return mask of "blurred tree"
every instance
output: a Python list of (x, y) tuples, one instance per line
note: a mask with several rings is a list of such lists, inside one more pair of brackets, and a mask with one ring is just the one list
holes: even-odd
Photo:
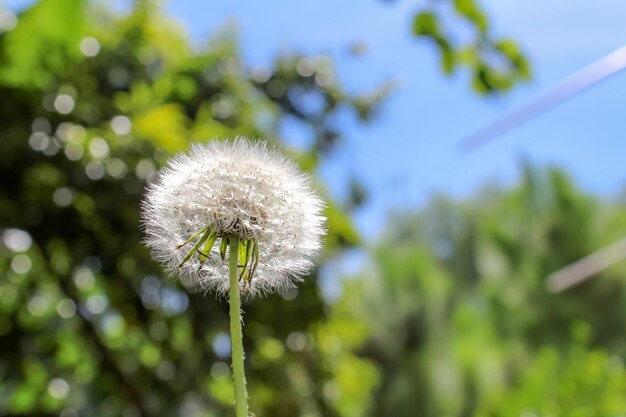
[[(0, 125), (2, 129), (0, 169), (0, 268), (4, 277), (0, 284), (0, 415), (219, 416), (230, 414), (233, 397), (229, 368), (227, 306), (170, 280), (150, 259), (141, 242), (138, 208), (142, 189), (169, 155), (186, 148), (190, 140), (202, 141), (238, 136), (278, 138), (284, 120), (296, 121), (311, 132), (311, 148), (290, 154), (312, 172), (343, 134), (333, 121), (339, 113), (352, 113), (361, 121), (369, 120), (388, 87), (361, 95), (347, 94), (336, 81), (330, 60), (322, 57), (282, 56), (268, 72), (247, 68), (239, 58), (233, 34), (218, 35), (199, 51), (193, 51), (183, 31), (150, 2), (138, 2), (132, 11), (123, 17), (84, 0), (41, 0), (18, 17), (16, 26), (0, 34)], [(341, 406), (327, 400), (320, 387), (341, 371), (341, 364), (328, 364), (316, 354), (317, 338), (310, 335), (326, 315), (314, 276), (296, 290), (247, 305), (245, 336), (252, 411), (274, 416), (342, 415)], [(343, 209), (328, 202), (329, 232), (326, 257), (360, 241)], [(342, 400), (358, 403), (362, 391)]]
[(494, 398), (488, 403), (482, 406), (477, 416), (517, 417), (523, 415), (545, 415), (585, 417), (620, 416), (626, 409), (626, 373), (624, 369), (623, 361), (620, 357), (607, 354), (604, 350), (590, 350), (583, 345), (573, 344), (570, 350), (564, 353), (549, 347), (541, 349), (521, 378), (520, 385), (498, 398)]
[(470, 201), (460, 203), (438, 197), (423, 212), (395, 216), (384, 239), (373, 251), (373, 260), (362, 277), (348, 282), (329, 320), (369, 324), (361, 341), (351, 349), (377, 370), (379, 381), (368, 415), (383, 416), (518, 416), (527, 411), (533, 415), (572, 416), (614, 416), (624, 411), (626, 342), (622, 329), (626, 326), (626, 283), (622, 269), (616, 267), (605, 270), (597, 277), (565, 293), (557, 295), (546, 293), (545, 279), (549, 273), (621, 237), (626, 229), (626, 211), (623, 206), (605, 202), (579, 192), (563, 172), (553, 169), (538, 169), (525, 166), (523, 183), (509, 192), (489, 188)]

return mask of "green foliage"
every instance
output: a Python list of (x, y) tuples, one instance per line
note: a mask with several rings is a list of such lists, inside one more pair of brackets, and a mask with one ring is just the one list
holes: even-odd
[[(20, 17), (20, 24), (12, 31), (6, 34), (2, 49), (1, 60), (3, 64), (0, 68), (0, 81), (4, 85), (26, 88), (41, 88), (52, 82), (54, 78), (54, 74), (64, 70), (67, 65), (79, 58), (80, 51), (74, 41), (81, 38), (85, 31), (83, 15), (85, 3), (81, 0), (46, 0), (38, 3)], [(57, 52), (51, 55), (48, 48), (54, 48)]]
[[(523, 53), (513, 40), (504, 38), (498, 39), (493, 37), (485, 12), (472, 0), (451, 0), (443, 2), (438, 2), (414, 15), (412, 29), (414, 36), (431, 41), (439, 51), (442, 71), (450, 76), (458, 67), (466, 67), (470, 72), (473, 89), (482, 94), (494, 94), (508, 90), (530, 77), (530, 67)], [(459, 35), (449, 28), (458, 26), (467, 27), (470, 34)], [(456, 21), (453, 26), (449, 21)]]
[(626, 409), (626, 375), (622, 358), (611, 356), (601, 350), (589, 350), (582, 346), (574, 346), (564, 357), (554, 348), (546, 347), (539, 351), (535, 359), (525, 371), (519, 385), (501, 397), (493, 400), (493, 404), (483, 406), (476, 416), (516, 417), (522, 415), (583, 417), (620, 416)]
[[(0, 282), (0, 415), (63, 415), (134, 416), (219, 416), (231, 414), (233, 397), (227, 348), (228, 320), (227, 305), (167, 277), (143, 247), (138, 215), (142, 190), (158, 168), (172, 153), (186, 149), (190, 141), (218, 140), (239, 135), (269, 138), (280, 146), (279, 128), (285, 119), (297, 120), (312, 133), (311, 149), (288, 152), (312, 173), (343, 135), (333, 121), (338, 111), (351, 111), (361, 122), (370, 119), (388, 87), (360, 95), (346, 93), (337, 82), (329, 59), (293, 55), (277, 59), (274, 67), (264, 72), (246, 67), (239, 58), (233, 34), (218, 34), (201, 50), (194, 53), (185, 34), (152, 5), (141, 1), (128, 15), (115, 15), (95, 3), (76, 0), (43, 0), (21, 15), (16, 29), (0, 35), (0, 124), (3, 138), (0, 142), (0, 268), (3, 278)], [(247, 305), (245, 334), (251, 407), (259, 415), (292, 416), (303, 410), (301, 415), (355, 415), (345, 399), (330, 402), (321, 387), (334, 384), (358, 397), (362, 390), (349, 384), (352, 374), (369, 376), (371, 365), (347, 369), (337, 358), (327, 368), (317, 337), (306, 337), (326, 320), (324, 305), (314, 276), (300, 287), (297, 301), (292, 301), (294, 292)], [(329, 234), (325, 256), (332, 256), (360, 240), (345, 211), (333, 201), (328, 204)], [(313, 95), (322, 106), (309, 106)], [(298, 64), (310, 70), (298, 72)]]
[(407, 417), (412, 416), (596, 416), (622, 415), (625, 409), (626, 388), (623, 362), (626, 357), (626, 341), (622, 330), (626, 324), (626, 285), (622, 268), (609, 268), (593, 279), (562, 294), (549, 294), (545, 287), (545, 278), (552, 272), (623, 236), (624, 224), (624, 207), (601, 201), (578, 191), (563, 172), (552, 169), (536, 169), (526, 166), (523, 183), (510, 191), (487, 189), (474, 199), (461, 203), (438, 197), (421, 212), (396, 216), (361, 278), (348, 281), (331, 319), (367, 323), (367, 335), (350, 350), (376, 367), (378, 384), (373, 389), (374, 400), (366, 415)]

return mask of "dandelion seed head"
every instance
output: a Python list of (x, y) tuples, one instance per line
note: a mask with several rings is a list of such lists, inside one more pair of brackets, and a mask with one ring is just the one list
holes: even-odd
[(258, 244), (258, 262), (248, 293), (253, 296), (283, 290), (292, 286), (311, 270), (321, 246), (321, 240), (325, 230), (325, 219), (322, 215), (323, 202), (311, 188), (310, 179), (296, 165), (263, 141), (251, 142), (243, 137), (230, 141), (212, 141), (207, 144), (193, 144), (189, 152), (177, 155), (159, 173), (157, 180), (149, 186), (142, 207), (142, 219), (146, 234), (146, 244), (152, 250), (153, 256), (165, 266), (168, 271), (209, 291), (214, 291), (219, 295), (227, 294), (229, 286), (228, 262), (221, 259), (218, 243), (212, 247), (203, 262), (198, 254), (183, 262), (190, 250), (177, 247), (207, 225), (220, 236), (235, 236), (243, 240), (255, 240)]

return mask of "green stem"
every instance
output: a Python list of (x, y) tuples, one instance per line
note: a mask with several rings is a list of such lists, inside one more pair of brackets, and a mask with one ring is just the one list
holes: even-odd
[(232, 364), (235, 389), (235, 408), (237, 417), (248, 417), (248, 410), (246, 384), (244, 370), (244, 355), (242, 337), (240, 295), (238, 269), (238, 252), (239, 238), (230, 236), (229, 265), (230, 295), (229, 301), (230, 305), (230, 321)]

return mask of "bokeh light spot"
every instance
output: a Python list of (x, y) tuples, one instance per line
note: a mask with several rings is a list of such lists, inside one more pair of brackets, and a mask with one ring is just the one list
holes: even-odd
[(105, 170), (104, 165), (103, 165), (99, 162), (94, 161), (90, 161), (85, 168), (85, 171), (88, 177), (93, 180), (97, 180), (101, 179), (104, 175), (105, 174)]
[(73, 300), (67, 298), (60, 300), (57, 306), (56, 310), (60, 317), (67, 319), (73, 317), (76, 312), (76, 305)]
[(212, 344), (213, 349), (217, 356), (222, 357), (227, 357), (230, 355), (231, 349), (230, 339), (228, 335), (224, 333), (218, 333), (215, 337)]
[(229, 100), (225, 99), (220, 99), (213, 103), (211, 110), (213, 115), (217, 119), (226, 119), (231, 115), (232, 111), (232, 106)]
[(118, 159), (111, 159), (106, 165), (106, 172), (111, 176), (117, 179), (121, 179), (127, 174), (128, 170), (126, 164), (122, 160)]
[(59, 94), (54, 101), (54, 109), (61, 114), (69, 114), (73, 109), (75, 105), (74, 99), (70, 96), (66, 94)]
[(3, 233), (2, 237), (2, 241), (5, 246), (14, 252), (24, 252), (31, 248), (32, 243), (32, 239), (30, 235), (26, 232), (22, 230), (16, 229), (6, 229)]
[(27, 255), (23, 254), (19, 254), (14, 257), (11, 262), (11, 269), (15, 272), (19, 274), (25, 274), (31, 269), (32, 265), (32, 261)]
[(319, 86), (323, 88), (327, 88), (331, 86), (334, 82), (334, 77), (333, 73), (327, 70), (323, 71), (319, 70), (315, 77), (315, 81)]
[(138, 177), (142, 179), (147, 179), (153, 175), (156, 171), (156, 167), (153, 161), (149, 159), (143, 159), (138, 162), (136, 167), (135, 172)]
[(104, 296), (99, 294), (95, 294), (88, 297), (85, 305), (88, 311), (92, 314), (97, 315), (102, 313), (106, 308), (108, 304), (108, 299)]
[(34, 296), (30, 299), (28, 303), (27, 308), (30, 314), (34, 316), (42, 316), (47, 312), (49, 305), (47, 298), (40, 294)]
[(258, 83), (264, 83), (268, 81), (271, 76), (271, 72), (265, 68), (255, 68), (252, 72), (251, 77), (252, 75), (253, 80)]
[(299, 291), (297, 287), (291, 287), (286, 290), (280, 294), (283, 299), (288, 300), (290, 301), (295, 299), (298, 295)]
[(29, 138), (28, 143), (31, 148), (36, 151), (42, 151), (47, 148), (50, 142), (48, 135), (42, 132), (34, 132)]
[(82, 145), (81, 145), (77, 143), (69, 143), (65, 148), (64, 152), (68, 160), (75, 161), (81, 159), (84, 153), (84, 149), (83, 149)]
[(87, 37), (82, 39), (79, 46), (82, 53), (87, 57), (92, 57), (97, 55), (100, 51), (100, 44), (96, 38), (92, 37)]
[(45, 134), (48, 135), (51, 133), (51, 127), (50, 123), (47, 119), (42, 117), (34, 118), (31, 126), (33, 132), (40, 132)]
[(48, 385), (48, 392), (53, 398), (58, 399), (63, 399), (67, 397), (70, 391), (69, 385), (64, 379), (60, 378), (53, 378)]
[(189, 304), (189, 300), (187, 295), (183, 292), (168, 288), (162, 289), (160, 294), (162, 307), (165, 313), (169, 315), (175, 315), (180, 314), (186, 311)]
[(212, 377), (216, 379), (222, 379), (226, 377), (230, 374), (230, 369), (228, 365), (226, 363), (222, 362), (216, 362), (211, 368), (210, 372)]
[(82, 142), (87, 136), (87, 131), (83, 126), (75, 124), (68, 124), (65, 135), (64, 140), (74, 142)]
[(69, 409), (65, 409), (60, 413), (59, 417), (79, 417), (79, 415), (78, 411), (72, 408), (67, 408)]
[(0, 10), (0, 31), (9, 31), (14, 29), (17, 25), (18, 21), (16, 15), (8, 10)]
[(88, 268), (84, 267), (79, 267), (74, 270), (73, 277), (75, 283), (78, 289), (85, 291), (92, 289), (95, 283), (95, 278), (92, 271)]
[(103, 318), (101, 323), (102, 329), (104, 333), (111, 337), (119, 337), (123, 335), (126, 328), (126, 322), (122, 315), (116, 312), (108, 312)]
[(110, 149), (107, 142), (102, 138), (98, 137), (94, 137), (89, 144), (89, 151), (93, 158), (98, 159), (102, 159), (106, 158), (109, 154)]
[(316, 65), (314, 60), (310, 58), (306, 57), (301, 59), (297, 62), (296, 69), (301, 76), (306, 77), (313, 75), (316, 69)]
[(141, 299), (144, 306), (148, 309), (155, 309), (159, 307), (161, 302), (160, 295), (160, 288), (161, 282), (157, 277), (151, 276), (147, 276), (142, 280), (141, 289)]
[(52, 198), (55, 204), (60, 207), (66, 207), (72, 204), (74, 197), (73, 192), (69, 188), (65, 187), (60, 187), (54, 191)]
[(111, 127), (114, 132), (119, 135), (125, 135), (131, 132), (132, 127), (132, 123), (128, 117), (121, 115), (119, 115), (112, 118), (111, 123)]
[(291, 332), (287, 338), (286, 343), (288, 349), (294, 352), (303, 351), (306, 347), (307, 341), (307, 337), (305, 333), (301, 332)]

